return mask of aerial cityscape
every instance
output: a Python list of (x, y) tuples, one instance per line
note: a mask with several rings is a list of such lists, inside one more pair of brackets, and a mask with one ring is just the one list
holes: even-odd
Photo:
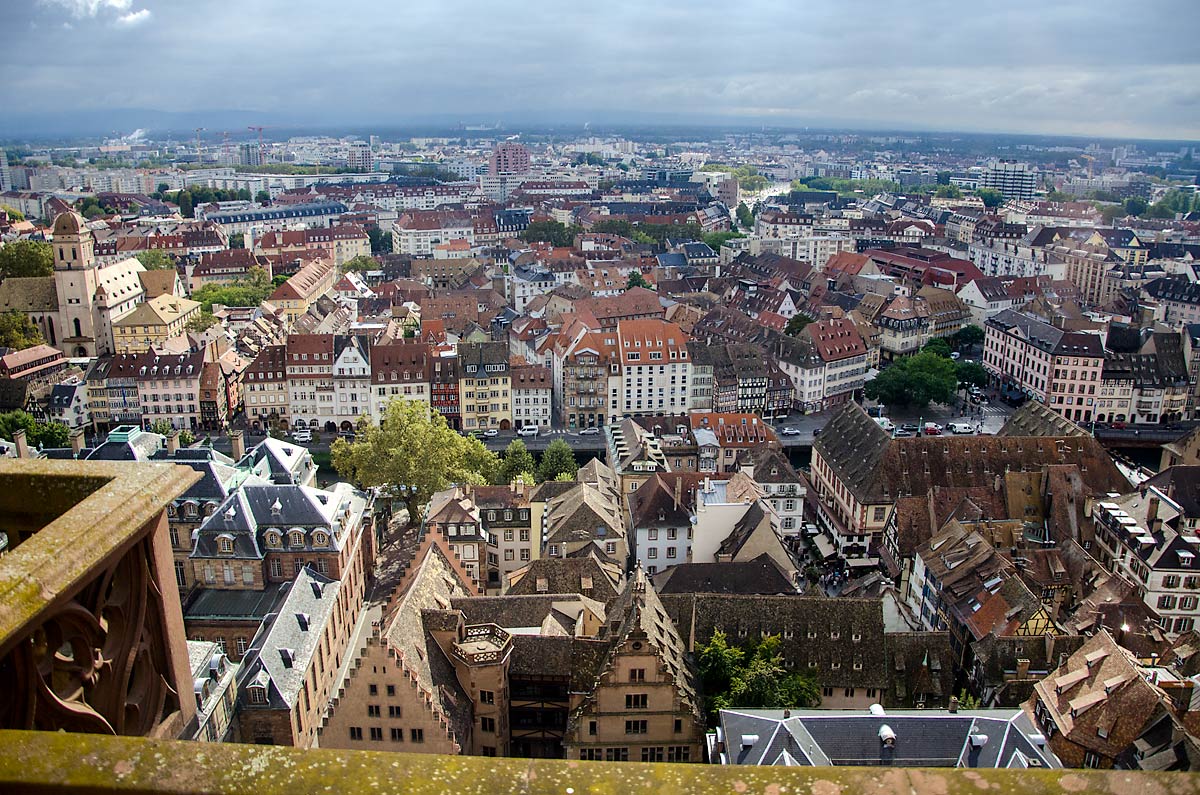
[[(1086, 21), (1034, 4), (914, 21), (908, 8), (880, 7), (869, 31), (849, 8), (648, 9), (563, 10), (553, 24), (532, 8), (420, 4), (366, 32), (381, 6), (350, 0), (334, 19), (270, 0), (204, 9), (136, 0), (37, 0), (6, 9), (8, 83), (0, 90), (0, 743), (0, 787), (14, 791), (272, 791), (264, 781), (307, 792), (298, 765), (335, 782), (341, 770), (475, 756), (479, 788), (572, 791), (625, 791), (623, 762), (682, 772), (664, 792), (818, 786), (822, 767), (973, 768), (1020, 792), (1034, 782), (1099, 792), (1101, 771), (1139, 771), (1146, 784), (1197, 792), (1200, 751), (1200, 104), (1185, 4), (1122, 28), (1110, 3), (1089, 4)], [(1046, 36), (1070, 19), (1077, 37), (1128, 37), (1111, 54)], [(520, 781), (499, 760), (573, 760)], [(263, 745), (301, 749), (297, 756), (263, 756)], [(794, 53), (770, 36), (795, 27)], [(968, 64), (961, 40), (981, 36)], [(829, 43), (854, 40), (854, 59)], [(401, 36), (396, 52), (367, 51)]]

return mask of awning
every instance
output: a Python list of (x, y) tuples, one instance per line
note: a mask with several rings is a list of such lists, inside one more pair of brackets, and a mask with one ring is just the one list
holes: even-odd
[(835, 552), (833, 545), (824, 535), (816, 535), (814, 539), (817, 549), (823, 559), (834, 556)]
[(846, 565), (851, 568), (863, 568), (879, 566), (879, 558), (865, 557), (867, 558), (850, 558), (846, 560)]

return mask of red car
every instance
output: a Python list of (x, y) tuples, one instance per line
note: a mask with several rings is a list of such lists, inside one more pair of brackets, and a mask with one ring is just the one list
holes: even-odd
[(1110, 423), (1113, 429), (1126, 429), (1127, 425), (1124, 421), (1120, 421)]

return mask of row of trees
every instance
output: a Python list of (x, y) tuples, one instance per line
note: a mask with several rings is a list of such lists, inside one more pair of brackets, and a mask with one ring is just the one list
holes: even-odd
[(740, 190), (755, 192), (765, 189), (769, 184), (768, 178), (760, 174), (756, 168), (748, 165), (736, 167), (718, 163), (712, 163), (701, 167), (700, 171), (709, 172), (730, 172), (738, 180)]
[(410, 517), (418, 517), (418, 510), (434, 493), (455, 483), (486, 484), (506, 484), (520, 477), (530, 483), (558, 479), (574, 480), (577, 469), (573, 452), (562, 439), (554, 439), (537, 463), (521, 440), (513, 440), (502, 458), (489, 450), (479, 439), (462, 435), (450, 428), (441, 414), (414, 401), (394, 400), (387, 405), (382, 423), (378, 427), (368, 421), (360, 422), (354, 443), (340, 437), (331, 446), (331, 462), (340, 476), (368, 488), (381, 487), (389, 496), (406, 502)]
[(227, 306), (244, 307), (259, 306), (273, 291), (275, 286), (263, 268), (254, 267), (249, 270), (247, 279), (237, 280), (230, 284), (221, 284), (211, 283), (203, 285), (192, 293), (192, 299), (201, 302), (203, 311), (210, 312), (214, 303)]

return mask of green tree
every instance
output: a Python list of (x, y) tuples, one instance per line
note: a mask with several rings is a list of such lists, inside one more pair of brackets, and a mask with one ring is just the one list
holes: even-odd
[(1106, 204), (1099, 206), (1100, 215), (1103, 223), (1107, 225), (1111, 225), (1117, 219), (1125, 216), (1125, 210), (1123, 204)]
[(514, 439), (507, 447), (501, 460), (499, 478), (501, 485), (510, 484), (520, 476), (525, 475), (532, 477), (536, 470), (536, 464), (533, 456), (522, 439)]
[(7, 205), (0, 204), (0, 211), (3, 211), (7, 216), (10, 221), (16, 222), (25, 220), (25, 215), (19, 211)]
[(176, 202), (179, 207), (181, 216), (187, 218), (194, 217), (193, 195), (188, 191), (184, 190), (179, 192), (176, 197)]
[(19, 277), (49, 276), (53, 274), (53, 249), (50, 243), (32, 240), (18, 240), (6, 244), (0, 250), (0, 279)]
[(733, 708), (789, 708), (818, 706), (821, 699), (820, 687), (810, 674), (789, 672), (783, 663), (779, 636), (768, 636), (756, 645), (740, 647), (731, 645), (726, 635), (718, 629), (708, 642), (697, 646), (696, 657), (709, 725), (715, 725), (721, 709)]
[(364, 272), (379, 269), (379, 262), (372, 257), (365, 255), (359, 255), (352, 258), (343, 264), (342, 268), (344, 272), (356, 271), (357, 272)]
[(744, 238), (746, 234), (735, 231), (725, 231), (723, 232), (712, 232), (702, 235), (702, 241), (716, 252), (719, 252), (723, 243), (731, 239)]
[(265, 190), (260, 190), (255, 194), (254, 201), (262, 206), (270, 203), (271, 199), (269, 192)]
[(942, 198), (957, 199), (962, 197), (961, 189), (957, 186), (952, 184), (939, 184), (934, 193), (935, 197)]
[(960, 347), (967, 347), (979, 344), (983, 342), (985, 337), (985, 333), (983, 329), (977, 325), (972, 324), (968, 324), (958, 331), (954, 336), (955, 344)]
[(555, 482), (574, 482), (577, 476), (569, 472), (562, 472), (557, 475), (554, 479)]
[(1148, 208), (1148, 204), (1144, 198), (1134, 196), (1125, 199), (1123, 204), (1126, 214), (1130, 216), (1141, 216)]
[(939, 356), (947, 358), (951, 358), (952, 348), (948, 341), (942, 338), (935, 338), (928, 341), (922, 350), (934, 353)]
[(970, 386), (985, 387), (988, 382), (988, 373), (978, 362), (961, 361), (957, 363), (957, 378), (960, 385), (965, 386)]
[(204, 310), (202, 309), (198, 315), (187, 323), (185, 327), (188, 331), (200, 333), (217, 324), (218, 321), (211, 311)]
[(569, 474), (571, 479), (575, 478), (578, 468), (573, 452), (569, 446), (563, 439), (555, 438), (547, 447), (541, 458), (537, 473), (537, 478), (539, 482), (555, 480), (562, 474)]
[(135, 258), (142, 264), (145, 269), (150, 271), (157, 270), (174, 270), (176, 266), (175, 260), (161, 250), (155, 249), (142, 251), (135, 254)]
[(169, 183), (161, 182), (157, 184), (156, 191), (157, 193), (162, 194), (167, 193), (170, 189)]
[(973, 695), (969, 694), (967, 690), (961, 688), (958, 698), (960, 710), (976, 710), (982, 708), (982, 703), (980, 699)]
[(273, 288), (281, 285), (287, 281), (291, 277), (286, 274), (277, 274), (272, 277), (271, 283)]
[(351, 443), (340, 437), (331, 447), (332, 464), (341, 477), (354, 481), (363, 487), (383, 487), (392, 497), (405, 500), (414, 522), (419, 515), (419, 507), (425, 504), (434, 493), (454, 483), (482, 484), (493, 481), (485, 470), (499, 467), (499, 459), (476, 440), (469, 440), (448, 427), (441, 414), (422, 403), (396, 399), (387, 404), (381, 426), (369, 422), (360, 422), (355, 442)]
[(42, 344), (44, 340), (38, 329), (25, 313), (14, 310), (0, 313), (0, 346), (20, 350)]
[(865, 391), (867, 397), (887, 404), (922, 408), (932, 402), (945, 403), (954, 398), (958, 384), (956, 362), (930, 351), (923, 351), (913, 356), (904, 358), (888, 367), (866, 384)]
[(996, 190), (985, 188), (980, 188), (975, 191), (977, 197), (982, 201), (986, 208), (993, 209), (1000, 206), (1004, 200), (1003, 194)]
[(785, 334), (792, 336), (796, 336), (808, 325), (812, 322), (812, 319), (805, 315), (798, 313), (789, 319), (785, 328)]
[(635, 270), (630, 273), (625, 289), (628, 290), (637, 287), (653, 289), (649, 282), (644, 277), (641, 272)]
[(391, 253), (393, 250), (393, 239), (390, 232), (385, 232), (376, 224), (370, 224), (366, 227), (366, 231), (370, 240), (370, 246), (372, 254)]
[(1066, 202), (1073, 201), (1077, 198), (1074, 195), (1059, 191), (1050, 191), (1047, 195), (1047, 200), (1053, 202)]
[(755, 220), (753, 214), (744, 202), (739, 202), (735, 212), (738, 224), (743, 230), (753, 229)]
[(244, 235), (243, 233), (237, 233), (229, 235), (229, 249), (245, 249)]
[(577, 226), (568, 226), (556, 221), (532, 221), (521, 235), (521, 239), (530, 242), (545, 242), (557, 247), (569, 247), (573, 245), (575, 236), (582, 230)]
[(16, 430), (25, 430), (28, 444), (44, 449), (66, 447), (69, 441), (69, 429), (64, 424), (57, 422), (42, 423), (25, 411), (17, 410), (0, 414), (0, 438), (11, 441)]

